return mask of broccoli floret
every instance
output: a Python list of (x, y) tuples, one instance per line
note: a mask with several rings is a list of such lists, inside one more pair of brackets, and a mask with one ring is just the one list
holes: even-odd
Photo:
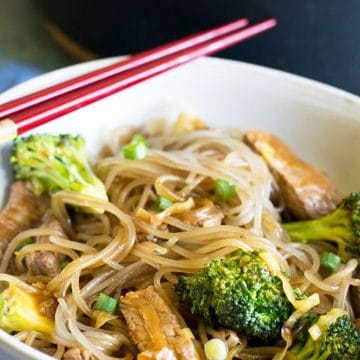
[(104, 200), (108, 199), (104, 185), (95, 175), (92, 170), (88, 161), (85, 146), (85, 142), (82, 137), (65, 134), (60, 135), (38, 134), (14, 140), (10, 161), (13, 165), (15, 177), (20, 180), (30, 181), (38, 194), (45, 193), (51, 194), (61, 190), (68, 190), (88, 195)]
[(294, 288), (293, 294), (295, 299), (296, 300), (298, 301), (306, 299), (308, 296), (308, 294), (300, 289), (301, 288)]
[(345, 312), (339, 309), (333, 309), (326, 314), (316, 317), (309, 318), (308, 324), (303, 327), (302, 331), (298, 337), (296, 344), (291, 347), (285, 359), (294, 360), (360, 360), (360, 331), (354, 325), (348, 317)]
[(284, 224), (284, 227), (293, 241), (304, 242), (310, 242), (320, 240), (327, 240), (338, 244), (338, 253), (342, 260), (346, 261), (354, 257), (360, 257), (360, 192), (352, 193), (344, 199), (334, 211), (327, 215), (316, 219), (304, 221), (300, 221)]
[(214, 327), (221, 326), (232, 329), (247, 336), (251, 341), (259, 343), (268, 343), (279, 335), (281, 328), (292, 312), (293, 308), (283, 291), (282, 281), (277, 277), (271, 274), (266, 264), (259, 255), (260, 251), (239, 251), (224, 258), (213, 261), (206, 265), (202, 271), (189, 276), (179, 276), (176, 291), (182, 305), (189, 308), (193, 314), (201, 317)]
[(8, 332), (17, 332), (25, 330), (34, 330), (49, 334), (54, 330), (54, 324), (53, 320), (41, 314), (38, 298), (34, 295), (30, 294), (14, 284), (10, 283), (8, 288), (3, 291), (0, 295), (0, 328)]

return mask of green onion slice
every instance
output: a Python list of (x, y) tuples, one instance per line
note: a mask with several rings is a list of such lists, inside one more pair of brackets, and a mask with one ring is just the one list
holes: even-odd
[(147, 140), (142, 136), (138, 134), (135, 134), (129, 144), (124, 146), (122, 150), (123, 152), (123, 156), (127, 159), (136, 160), (140, 160), (146, 157), (149, 146)]
[(230, 183), (225, 180), (221, 179), (217, 179), (215, 183), (215, 193), (219, 201), (227, 201), (235, 197), (236, 195), (236, 191), (235, 186), (230, 184)]
[(339, 256), (332, 252), (323, 252), (320, 257), (320, 263), (321, 267), (327, 270), (334, 271), (335, 271), (340, 267), (341, 263), (341, 259)]
[(165, 197), (161, 196), (159, 196), (156, 200), (153, 207), (155, 211), (160, 212), (168, 208), (169, 207), (173, 204), (173, 202)]
[(144, 143), (148, 148), (149, 146), (148, 142), (142, 135), (136, 134), (135, 134), (132, 139), (131, 142), (132, 143)]
[(94, 306), (94, 309), (97, 310), (107, 312), (113, 314), (115, 314), (117, 307), (118, 304), (116, 299), (107, 295), (103, 293), (100, 293)]

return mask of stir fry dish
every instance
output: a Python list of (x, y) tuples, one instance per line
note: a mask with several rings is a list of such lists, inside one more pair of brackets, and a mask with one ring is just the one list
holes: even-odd
[(70, 360), (229, 360), (233, 359), (342, 360), (360, 360), (360, 274), (358, 266), (360, 251), (360, 193), (342, 194), (325, 173), (303, 159), (278, 137), (265, 131), (211, 128), (201, 119), (180, 114), (174, 125), (163, 120), (152, 120), (140, 127), (126, 126), (113, 131), (96, 158), (89, 158), (84, 137), (71, 134), (35, 134), (14, 140), (9, 161), (14, 173), (0, 218), (0, 329), (24, 343), (57, 359)]

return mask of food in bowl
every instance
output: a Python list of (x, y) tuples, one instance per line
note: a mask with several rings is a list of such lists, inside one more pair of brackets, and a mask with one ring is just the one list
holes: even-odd
[(341, 196), (326, 175), (300, 158), (278, 138), (268, 132), (231, 129), (209, 128), (203, 120), (181, 114), (173, 126), (161, 120), (151, 121), (141, 127), (118, 128), (91, 167), (86, 156), (84, 140), (80, 136), (37, 134), (15, 140), (10, 159), (16, 178), (11, 187), (8, 201), (0, 215), (2, 256), (0, 280), (4, 285), (0, 297), (0, 327), (30, 345), (59, 359), (229, 359), (233, 358), (290, 359), (356, 359), (360, 357), (360, 332), (357, 328), (359, 280), (356, 275), (359, 250), (360, 193)]

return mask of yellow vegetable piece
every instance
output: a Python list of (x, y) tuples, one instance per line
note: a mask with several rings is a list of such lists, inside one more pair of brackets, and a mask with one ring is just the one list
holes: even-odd
[(208, 128), (207, 127), (207, 123), (204, 121), (196, 117), (192, 117), (183, 113), (180, 113), (178, 117), (174, 126), (174, 133), (177, 133), (175, 134), (186, 132), (204, 129)]
[(227, 356), (228, 351), (224, 341), (221, 340), (217, 338), (213, 338), (205, 343), (204, 345), (204, 349), (206, 357), (209, 360), (225, 360)]
[(54, 328), (54, 324), (53, 320), (40, 314), (40, 305), (39, 300), (36, 295), (30, 294), (24, 290), (10, 283), (8, 288), (3, 291), (0, 295), (0, 328), (8, 332), (29, 330), (33, 330), (49, 334), (51, 334)]

